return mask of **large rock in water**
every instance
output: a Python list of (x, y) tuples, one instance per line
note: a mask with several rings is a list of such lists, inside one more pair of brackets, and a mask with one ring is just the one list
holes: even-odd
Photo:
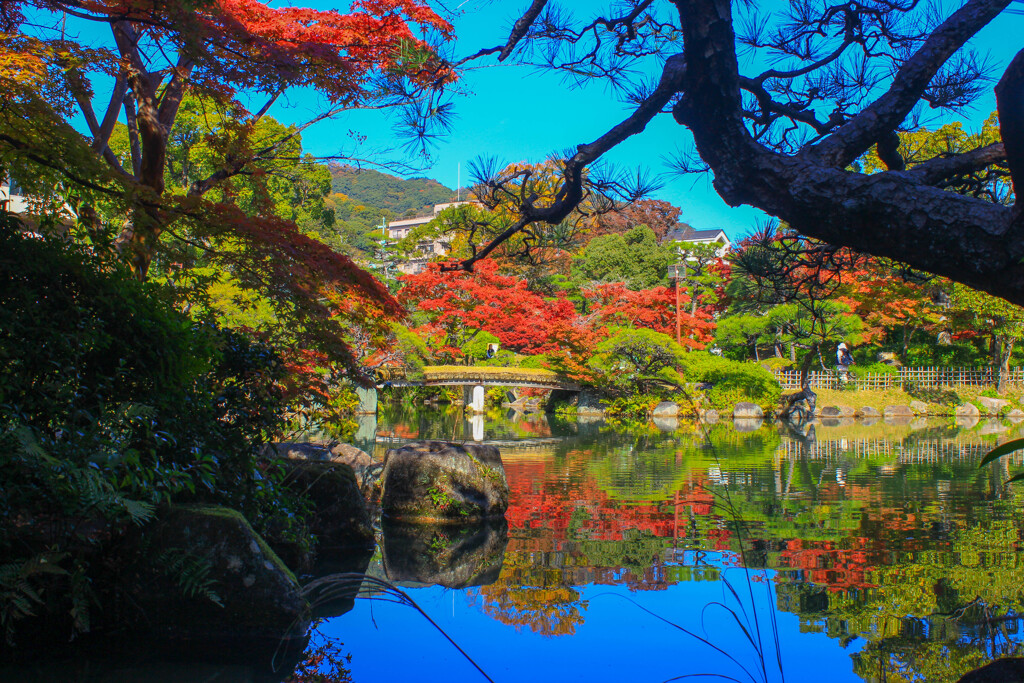
[(763, 412), (760, 406), (749, 402), (740, 402), (735, 405), (732, 415), (735, 419), (749, 419), (754, 420), (763, 418)]
[(263, 642), (274, 648), (283, 641), (303, 640), (309, 623), (310, 609), (294, 576), (239, 512), (227, 508), (211, 506), (176, 506), (143, 530), (139, 546), (145, 548), (147, 560), (130, 581), (131, 602), (140, 609), (139, 621), (133, 630), (205, 647), (222, 644)]
[(353, 547), (373, 546), (374, 534), (366, 502), (351, 466), (344, 463), (290, 460), (283, 463), (287, 473), (283, 484), (294, 492), (306, 495), (312, 504), (313, 514), (307, 521), (311, 531), (317, 538), (319, 548)]
[(508, 505), (509, 490), (499, 450), (492, 446), (466, 445), (446, 442), (428, 441), (414, 443), (386, 452), (382, 477), (381, 507), (383, 515), (393, 520), (445, 523), (457, 523), (503, 517)]

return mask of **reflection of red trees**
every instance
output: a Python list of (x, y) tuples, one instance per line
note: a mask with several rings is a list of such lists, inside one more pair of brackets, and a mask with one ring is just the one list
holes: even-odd
[[(672, 547), (675, 541), (692, 547), (696, 540), (703, 548), (726, 553), (725, 564), (740, 564), (732, 522), (714, 507), (715, 499), (702, 472), (695, 470), (673, 499), (655, 502), (632, 502), (611, 498), (586, 471), (589, 453), (577, 452), (564, 461), (519, 461), (505, 463), (510, 489), (510, 507), (506, 515), (510, 526), (509, 551), (530, 553), (551, 569), (551, 554), (557, 554), (562, 585), (606, 584), (625, 585), (637, 590), (657, 590), (667, 587), (663, 552), (653, 553), (643, 571), (628, 570), (614, 563), (603, 566), (600, 559), (587, 556), (587, 544), (591, 541), (627, 543), (638, 535), (665, 540), (659, 550)], [(748, 530), (747, 541), (762, 538), (769, 548), (768, 565), (783, 572), (780, 579), (814, 582), (835, 591), (871, 588), (871, 572), (890, 563), (894, 546), (906, 551), (924, 550), (929, 541), (919, 532), (925, 519), (900, 507), (886, 506), (880, 491), (853, 485), (844, 488), (826, 483), (818, 492), (826, 500), (853, 499), (865, 505), (859, 530), (838, 532), (835, 539), (779, 538)]]
[[(689, 514), (702, 516), (711, 514), (714, 498), (704, 487), (702, 479), (696, 478), (679, 492), (677, 500), (637, 503), (613, 499), (590, 478), (574, 479), (570, 484), (548, 470), (554, 463), (543, 461), (518, 461), (506, 463), (506, 472), (510, 488), (510, 506), (506, 514), (513, 538), (534, 550), (560, 550), (572, 528), (572, 540), (622, 541), (628, 530), (638, 530), (660, 538), (682, 538), (690, 533), (686, 526)], [(730, 531), (722, 529), (713, 535), (725, 544), (715, 549), (728, 550)], [(517, 534), (518, 529), (528, 533)], [(577, 515), (578, 509), (586, 513)]]

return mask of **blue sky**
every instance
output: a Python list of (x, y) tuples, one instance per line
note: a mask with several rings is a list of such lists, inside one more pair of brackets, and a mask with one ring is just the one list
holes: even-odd
[[(540, 161), (550, 154), (596, 138), (626, 115), (626, 110), (601, 84), (582, 90), (570, 90), (557, 75), (528, 68), (502, 65), (463, 71), (461, 86), (468, 93), (455, 99), (457, 118), (453, 132), (433, 150), (431, 165), (418, 174), (435, 179), (450, 187), (456, 187), (460, 163), (464, 185), (467, 181), (467, 164), (476, 157), (493, 156), (504, 162)], [(750, 230), (764, 214), (750, 207), (729, 208), (715, 193), (708, 176), (670, 177), (665, 187), (651, 195), (682, 207), (682, 219), (701, 229), (722, 227), (734, 238)], [(456, 21), (456, 54), (461, 56), (498, 43), (523, 2), (495, 2), (491, 0), (467, 0), (458, 6), (463, 13)], [(665, 115), (654, 121), (644, 133), (622, 144), (606, 157), (620, 168), (631, 169), (641, 166), (655, 172), (665, 171), (664, 158), (688, 144), (689, 134)], [(303, 135), (306, 148), (316, 155), (336, 154), (341, 148), (339, 140), (349, 140), (350, 128), (367, 135), (367, 149), (381, 149), (395, 145), (389, 123), (376, 114), (357, 113), (316, 126)], [(990, 54), (999, 75), (1022, 42), (1010, 38), (1024, 33), (1024, 16), (1005, 13), (976, 37), (973, 45)], [(974, 127), (996, 108), (993, 94), (989, 93), (967, 114), (968, 127)], [(273, 112), (281, 121), (300, 120), (307, 108), (302, 100), (294, 98)], [(594, 3), (577, 1), (565, 4), (592, 8)], [(331, 3), (313, 3), (327, 8)]]
[[(431, 177), (450, 187), (457, 187), (460, 167), (463, 184), (468, 184), (470, 161), (484, 155), (504, 162), (541, 161), (551, 154), (593, 140), (627, 115), (627, 109), (599, 83), (581, 90), (568, 88), (559, 75), (511, 65), (498, 66), (486, 61), (479, 67), (462, 70), (459, 95), (454, 100), (457, 116), (453, 131), (433, 149), (431, 161), (422, 171), (407, 175)], [(700, 229), (723, 228), (734, 239), (750, 231), (765, 215), (750, 207), (728, 207), (715, 193), (709, 176), (667, 176), (665, 186), (651, 195), (681, 207), (681, 219)], [(379, 151), (398, 146), (389, 121), (378, 112), (353, 112), (311, 127), (303, 135), (305, 149), (316, 156), (330, 156), (353, 151), (357, 156), (383, 158)], [(459, 11), (455, 24), (454, 54), (459, 57), (500, 43), (527, 0), (444, 0)], [(689, 146), (689, 133), (665, 114), (651, 123), (643, 134), (631, 138), (606, 155), (606, 160), (627, 171), (642, 167), (658, 174), (667, 170), (664, 159)], [(990, 56), (997, 77), (1024, 41), (1024, 13), (1005, 12), (975, 37), (972, 45)], [(321, 111), (318, 98), (299, 92), (283, 98), (270, 112), (283, 123), (303, 123)], [(965, 116), (969, 128), (976, 128), (996, 107), (990, 90)], [(564, 0), (559, 4), (584, 12), (593, 12), (593, 0)], [(329, 0), (292, 0), (296, 4), (328, 9), (340, 3)], [(81, 33), (103, 43), (110, 37), (93, 26), (84, 26)], [(96, 83), (99, 102), (108, 96), (109, 83)], [(758, 0), (759, 10), (782, 4), (782, 0)], [(741, 71), (754, 71), (754, 65), (741, 62)], [(935, 0), (952, 8), (957, 0)], [(84, 122), (79, 115), (74, 124), (84, 130)], [(356, 144), (359, 135), (366, 135), (365, 142)]]

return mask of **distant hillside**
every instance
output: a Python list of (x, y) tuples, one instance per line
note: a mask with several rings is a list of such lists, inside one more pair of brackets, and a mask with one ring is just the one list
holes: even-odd
[(332, 192), (344, 194), (355, 203), (381, 210), (389, 211), (397, 218), (409, 215), (426, 215), (430, 213), (434, 204), (450, 202), (454, 200), (456, 192), (431, 179), (421, 178), (403, 179), (373, 170), (356, 168), (351, 166), (334, 164), (330, 166), (332, 177)]

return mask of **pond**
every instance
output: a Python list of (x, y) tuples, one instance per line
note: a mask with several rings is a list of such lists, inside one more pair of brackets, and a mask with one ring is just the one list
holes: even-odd
[[(663, 422), (633, 430), (615, 429), (599, 421), (497, 412), (471, 419), (440, 409), (399, 412), (384, 405), (377, 424), (363, 424), (362, 443), (380, 460), (388, 447), (421, 438), (498, 444), (511, 490), (506, 527), (482, 527), (466, 538), (440, 536), (412, 538), (384, 524), (372, 557), (362, 556), (364, 598), (343, 604), (318, 625), (313, 646), (338, 645), (357, 683), (385, 681), (658, 681), (681, 680), (784, 681), (951, 681), (1001, 655), (1021, 654), (1023, 588), (1021, 487), (1005, 481), (1024, 466), (1019, 455), (981, 468), (978, 461), (995, 443), (1024, 434), (1024, 426), (998, 421), (917, 420), (904, 424), (827, 419), (798, 431), (760, 422), (703, 424)], [(41, 663), (26, 667), (0, 668), (0, 681), (159, 682), (213, 681), (241, 683), (280, 681), (290, 667), (259, 673), (249, 666), (155, 660), (141, 652), (127, 659)]]
[[(957, 426), (948, 420), (918, 420), (908, 424), (833, 422), (795, 431), (768, 425), (692, 424), (628, 431), (552, 416), (493, 413), (472, 422), (453, 412), (382, 413), (377, 432), (377, 457), (390, 444), (422, 437), (499, 443), (511, 491), (507, 538), (486, 541), (487, 562), (469, 552), (471, 567), (436, 567), (436, 562), (396, 561), (385, 537), (366, 572), (394, 583), (423, 611), (378, 597), (357, 600), (353, 611), (322, 623), (320, 633), (343, 642), (355, 681), (426, 680), (487, 680), (475, 666), (496, 682), (529, 679), (568, 681), (663, 681), (689, 677), (705, 680), (951, 681), (994, 658), (1020, 650), (1024, 572), (1020, 494), (1005, 481), (1021, 459), (978, 468), (983, 452), (1022, 430), (1006, 421)], [(458, 576), (464, 587), (436, 586)], [(446, 640), (446, 633), (469, 658)]]

